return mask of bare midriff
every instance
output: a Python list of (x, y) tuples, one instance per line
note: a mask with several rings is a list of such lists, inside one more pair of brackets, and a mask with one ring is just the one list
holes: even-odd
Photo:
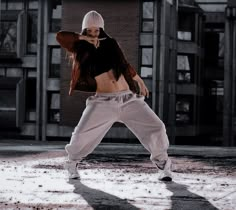
[(121, 75), (117, 82), (116, 80), (112, 71), (113, 70), (108, 70), (110, 71), (101, 74), (95, 77), (96, 82), (97, 84), (97, 88), (96, 92), (105, 93), (117, 92), (122, 91), (129, 90), (129, 86), (125, 79), (123, 75)]

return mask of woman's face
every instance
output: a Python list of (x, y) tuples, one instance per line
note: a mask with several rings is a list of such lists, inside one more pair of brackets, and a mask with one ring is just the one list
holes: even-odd
[(98, 37), (100, 33), (100, 28), (96, 27), (89, 27), (91, 28), (87, 28), (87, 36), (93, 37), (94, 38), (98, 38)]

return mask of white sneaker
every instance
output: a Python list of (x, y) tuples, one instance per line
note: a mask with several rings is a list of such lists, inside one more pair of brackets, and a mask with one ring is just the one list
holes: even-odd
[(74, 161), (67, 161), (64, 166), (65, 169), (68, 170), (69, 175), (69, 179), (80, 179), (80, 178), (77, 167), (78, 166), (78, 162)]
[(172, 174), (171, 170), (172, 166), (171, 160), (168, 158), (163, 169), (162, 171), (161, 169), (161, 175), (160, 173), (159, 180), (162, 181), (172, 181)]

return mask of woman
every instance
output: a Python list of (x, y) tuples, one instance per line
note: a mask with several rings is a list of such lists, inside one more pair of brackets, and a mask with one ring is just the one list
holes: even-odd
[[(96, 92), (94, 96), (88, 97), (86, 101), (86, 107), (78, 124), (75, 128), (70, 141), (65, 148), (68, 155), (68, 160), (65, 165), (69, 173), (69, 178), (79, 178), (77, 167), (78, 163), (95, 149), (114, 122), (122, 122), (134, 133), (143, 145), (151, 154), (150, 159), (162, 172), (159, 180), (171, 181), (171, 161), (168, 157), (167, 151), (169, 143), (164, 124), (144, 101), (144, 96), (149, 97), (149, 92), (143, 81), (132, 67), (127, 61), (116, 40), (108, 36), (104, 31), (104, 21), (101, 15), (95, 11), (90, 11), (84, 16), (82, 24), (82, 34), (73, 32), (61, 31), (57, 33), (57, 40), (64, 49), (72, 54), (73, 64), (69, 94), (72, 95), (75, 89)], [(139, 94), (136, 93), (138, 83)]]

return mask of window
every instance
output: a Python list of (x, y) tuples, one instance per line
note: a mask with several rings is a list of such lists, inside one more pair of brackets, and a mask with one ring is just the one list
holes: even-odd
[(1, 27), (0, 34), (0, 56), (2, 57), (7, 55), (12, 56), (16, 56), (16, 52), (17, 48), (16, 44), (17, 36), (17, 27), (16, 20), (2, 20), (0, 23), (0, 29)]
[(61, 48), (52, 47), (50, 50), (50, 64), (49, 73), (49, 77), (54, 78), (59, 78), (60, 76), (60, 69), (61, 53)]
[(16, 93), (14, 89), (10, 90), (7, 90), (0, 88), (0, 124), (0, 128), (11, 127), (15, 127), (16, 121), (15, 123), (16, 115)]
[(152, 71), (153, 71), (152, 67), (147, 67), (143, 66), (142, 68), (141, 66), (141, 77), (152, 77)]
[(6, 75), (6, 68), (0, 68), (0, 77), (5, 77)]
[(27, 1), (26, 5), (24, 0), (16, 0), (8, 1), (10, 0), (5, 0), (1, 2), (1, 14), (0, 29), (1, 27), (0, 34), (0, 57), (12, 57), (21, 58), (26, 54), (36, 54), (37, 50), (37, 37), (38, 3), (37, 1)]
[(206, 39), (205, 46), (205, 60), (206, 66), (210, 68), (214, 67), (216, 69), (221, 69), (223, 72), (224, 64), (224, 32), (215, 30), (216, 31), (212, 30), (211, 31), (207, 31), (205, 34)]
[(140, 44), (140, 67), (141, 71), (140, 73), (143, 78), (149, 77), (151, 78), (152, 77), (153, 65), (153, 40), (154, 20), (154, 2), (152, 1), (143, 1), (141, 9), (142, 13), (141, 22)]
[(194, 14), (192, 13), (183, 12), (178, 14), (178, 23), (179, 21), (178, 28), (178, 38), (179, 40), (190, 41), (194, 41), (194, 30), (195, 30), (193, 22), (194, 23), (195, 21)]
[(219, 44), (218, 59), (218, 66), (223, 69), (224, 67), (224, 46), (225, 44), (224, 39), (225, 37), (224, 34), (225, 36), (224, 32), (220, 32), (219, 35)]
[(58, 32), (61, 28), (61, 23), (62, 9), (61, 2), (60, 0), (56, 0), (51, 3), (51, 8), (52, 6), (50, 18), (51, 19), (50, 24), (50, 32)]
[(143, 19), (153, 19), (154, 17), (154, 8), (153, 10), (154, 3), (151, 1), (149, 1), (145, 2), (144, 0), (143, 5), (143, 16), (142, 14)]
[(142, 30), (145, 32), (152, 32), (154, 28), (154, 24), (153, 21), (150, 21), (146, 20), (148, 21), (143, 21), (142, 26)]
[(23, 73), (22, 68), (12, 68), (10, 67), (6, 69), (6, 76), (9, 77), (22, 77), (23, 75)]
[(196, 1), (198, 4), (200, 8), (204, 10), (204, 12), (225, 12), (225, 9), (227, 5), (227, 0), (223, 0), (217, 1), (218, 0), (210, 1), (200, 0), (196, 0)]
[(30, 9), (35, 10), (36, 9), (37, 11), (38, 7), (38, 0), (29, 0), (28, 3), (28, 9), (29, 9), (32, 10)]
[(193, 55), (189, 54), (181, 54), (177, 55), (177, 82), (186, 83), (191, 83), (193, 80)]
[(182, 31), (178, 31), (178, 39), (180, 40), (191, 41), (192, 39), (192, 33), (190, 32)]
[(176, 101), (176, 122), (178, 125), (183, 124), (188, 124), (192, 123), (192, 101), (190, 96), (178, 95)]
[(48, 122), (53, 123), (58, 123), (60, 120), (60, 94), (56, 92), (48, 92)]
[(1, 3), (1, 9), (4, 10), (22, 10), (24, 7), (24, 0), (2, 0)]
[(2, 128), (6, 128), (4, 127), (11, 128), (9, 127), (15, 128), (21, 126), (24, 118), (24, 101), (21, 101), (22, 99), (24, 100), (24, 80), (18, 77), (13, 77), (9, 78), (5, 77), (1, 77), (0, 80), (0, 127)]
[(37, 10), (29, 10), (28, 12), (27, 23), (28, 21), (27, 28), (27, 54), (36, 54), (37, 52), (37, 30), (38, 12)]
[(152, 50), (154, 49), (150, 48), (142, 48), (142, 65), (152, 65), (153, 62), (151, 61), (153, 60), (152, 57), (153, 57)]
[(26, 87), (25, 92), (26, 90), (25, 97), (25, 105), (26, 113), (25, 120), (28, 122), (32, 122), (36, 121), (36, 78), (32, 78), (28, 77), (26, 80)]

